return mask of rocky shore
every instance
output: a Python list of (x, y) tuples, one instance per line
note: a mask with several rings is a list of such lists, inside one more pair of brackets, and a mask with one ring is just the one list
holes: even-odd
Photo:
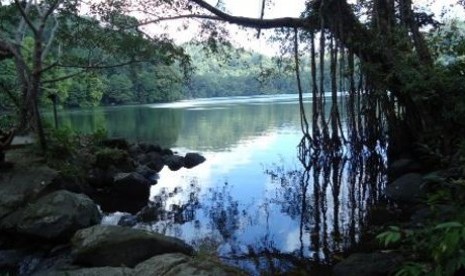
[[(380, 204), (371, 210), (368, 216), (368, 222), (369, 228), (364, 231), (361, 244), (355, 248), (341, 261), (336, 264), (333, 268), (333, 275), (338, 276), (348, 276), (393, 275), (408, 258), (410, 257), (396, 247), (386, 248), (383, 245), (375, 236), (392, 226), (402, 226), (403, 229), (415, 229), (423, 227), (427, 223), (432, 220), (437, 220), (439, 215), (444, 221), (448, 217), (447, 213), (452, 209), (447, 206), (442, 206), (440, 211), (437, 210), (437, 206), (431, 206), (426, 204), (426, 199), (427, 195), (431, 190), (429, 183), (432, 172), (426, 171), (417, 161), (407, 158), (403, 158), (391, 162), (388, 169), (388, 179), (384, 193), (386, 198), (386, 202)], [(442, 172), (434, 172), (439, 174)]]
[(92, 158), (92, 169), (87, 171), (83, 181), (74, 181), (62, 173), (44, 164), (43, 160), (31, 158), (28, 152), (15, 151), (7, 153), (7, 159), (14, 160), (15, 166), (0, 173), (0, 274), (15, 275), (219, 275), (242, 275), (242, 271), (225, 265), (220, 262), (197, 255), (193, 248), (181, 240), (151, 232), (120, 226), (101, 225), (103, 207), (110, 211), (118, 204), (118, 210), (135, 213), (147, 205), (151, 185), (156, 184), (157, 173), (165, 166), (172, 170), (177, 170), (183, 167), (191, 168), (203, 162), (205, 158), (196, 153), (189, 153), (184, 156), (179, 156), (170, 150), (147, 144), (128, 144), (125, 140), (114, 139), (104, 141), (103, 146)]
[[(130, 228), (141, 221), (150, 220), (160, 214), (157, 206), (149, 203), (150, 187), (157, 183), (158, 174), (164, 167), (174, 171), (183, 168), (191, 168), (202, 163), (206, 159), (197, 153), (188, 153), (182, 156), (155, 145), (142, 143), (130, 144), (121, 139), (103, 140), (96, 152), (79, 154), (88, 158), (90, 164), (78, 181), (68, 174), (45, 165), (42, 159), (32, 158), (27, 151), (16, 150), (8, 153), (7, 158), (15, 163), (14, 167), (0, 172), (0, 274), (23, 275), (244, 275), (244, 271), (225, 265), (215, 258), (198, 255), (193, 248), (181, 240), (142, 230)], [(391, 225), (401, 225), (407, 228), (419, 228), (431, 219), (440, 216), (445, 220), (453, 210), (449, 205), (434, 210), (423, 202), (430, 189), (431, 172), (425, 171), (417, 161), (404, 158), (390, 163), (385, 191), (387, 202), (373, 208), (368, 215), (367, 225), (360, 244), (333, 267), (333, 275), (391, 275), (408, 257), (402, 251), (394, 249), (385, 250), (375, 236)], [(119, 211), (132, 214), (123, 216), (116, 226), (102, 225), (102, 213)]]

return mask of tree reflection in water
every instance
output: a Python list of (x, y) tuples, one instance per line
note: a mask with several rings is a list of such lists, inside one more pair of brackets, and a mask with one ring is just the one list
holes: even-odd
[[(233, 185), (226, 182), (213, 188), (201, 191), (196, 179), (192, 179), (189, 187), (184, 190), (178, 187), (171, 191), (163, 190), (154, 200), (151, 206), (158, 206), (157, 215), (146, 221), (151, 230), (183, 238), (202, 251), (210, 251), (209, 254), (218, 255), (227, 262), (245, 268), (254, 274), (267, 273), (277, 274), (296, 270), (314, 271), (331, 263), (333, 258), (359, 241), (360, 233), (366, 222), (367, 212), (371, 206), (380, 200), (385, 182), (385, 154), (382, 150), (361, 152), (348, 156), (336, 155), (328, 156), (320, 155), (314, 156), (300, 167), (290, 168), (283, 163), (267, 165), (264, 172), (268, 176), (270, 184), (265, 194), (258, 205), (244, 206), (232, 195)], [(283, 217), (287, 217), (298, 225), (298, 244), (291, 249), (283, 247), (282, 239), (276, 231), (276, 219), (269, 218), (278, 213)], [(253, 239), (243, 237), (253, 231), (258, 232)]]

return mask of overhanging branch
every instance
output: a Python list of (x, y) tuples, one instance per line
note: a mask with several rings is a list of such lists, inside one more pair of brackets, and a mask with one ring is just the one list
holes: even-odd
[(227, 22), (247, 27), (258, 28), (262, 29), (283, 28), (307, 28), (307, 29), (311, 27), (308, 20), (301, 18), (286, 17), (271, 19), (265, 19), (236, 16), (231, 15), (220, 10), (202, 0), (189, 0), (191, 1)]

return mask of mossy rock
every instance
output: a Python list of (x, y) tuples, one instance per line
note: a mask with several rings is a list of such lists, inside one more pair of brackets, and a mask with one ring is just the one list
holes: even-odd
[(120, 149), (114, 148), (102, 148), (95, 153), (96, 160), (95, 165), (100, 168), (105, 169), (109, 168), (110, 166), (114, 166), (126, 172), (133, 171), (135, 167), (132, 161), (129, 156), (128, 152)]

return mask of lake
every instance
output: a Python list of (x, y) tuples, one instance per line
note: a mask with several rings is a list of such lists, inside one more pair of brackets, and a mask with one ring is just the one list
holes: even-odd
[[(302, 137), (297, 95), (277, 95), (189, 100), (172, 103), (135, 106), (107, 107), (85, 110), (61, 111), (59, 122), (87, 134), (105, 127), (110, 137), (123, 137), (134, 142), (141, 141), (155, 143), (172, 149), (182, 155), (187, 152), (200, 152), (207, 160), (193, 169), (184, 169), (174, 172), (165, 167), (160, 173), (158, 183), (151, 189), (151, 201), (162, 206), (167, 211), (161, 220), (138, 224), (137, 227), (181, 238), (195, 247), (203, 254), (217, 256), (229, 263), (244, 268), (252, 274), (288, 272), (303, 269), (307, 271), (320, 271), (336, 257), (359, 240), (361, 231), (366, 224), (367, 210), (381, 198), (386, 179), (385, 174), (386, 160), (382, 151), (357, 155), (349, 154), (335, 158), (322, 157), (315, 159), (308, 170), (304, 169), (298, 158), (298, 145)], [(110, 223), (122, 213), (108, 214), (104, 223)], [(311, 107), (306, 96), (307, 108)], [(342, 117), (343, 130), (345, 121)]]

